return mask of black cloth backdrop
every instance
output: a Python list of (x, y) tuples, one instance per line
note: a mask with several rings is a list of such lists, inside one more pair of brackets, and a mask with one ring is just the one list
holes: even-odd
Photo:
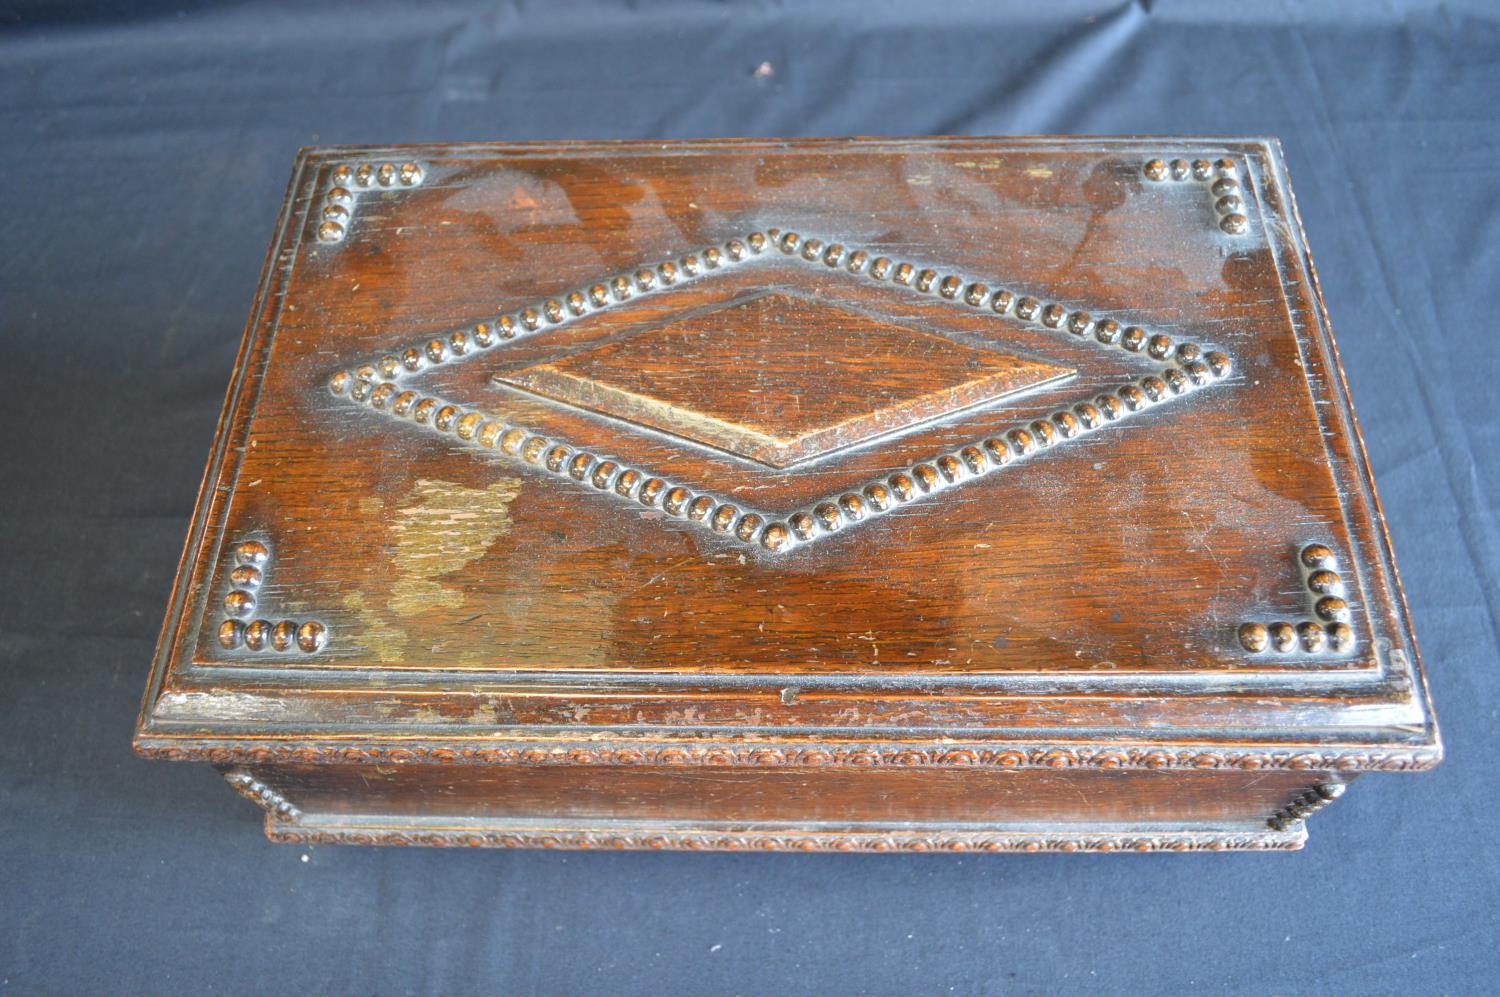
[[(0, 7), (0, 917), (0, 992), (613, 993), (1493, 993), (1500, 989), (1500, 870), (1496, 850), (1500, 437), (1495, 289), (1500, 286), (1500, 12), (1486, 4), (953, 3), (508, 3), (486, 8), (370, 0), (338, 7), (152, 1), (138, 4)], [(1433, 774), (1369, 776), (1314, 822), (1309, 850), (1296, 855), (1029, 857), (525, 853), (271, 846), (261, 838), (258, 815), (207, 767), (143, 762), (127, 747), (141, 689), (242, 326), (295, 150), (303, 144), (557, 138), (943, 133), (1271, 134), (1283, 141), (1390, 526), (1450, 757)]]

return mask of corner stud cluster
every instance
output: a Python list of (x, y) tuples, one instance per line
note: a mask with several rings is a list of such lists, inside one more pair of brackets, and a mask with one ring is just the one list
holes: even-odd
[(232, 770), (224, 773), (224, 777), (229, 786), (238, 794), (262, 807), (269, 815), (287, 822), (296, 822), (302, 815), (299, 809), (278, 792), (257, 779), (250, 773), (244, 770)]
[(1267, 822), (1269, 828), (1276, 831), (1286, 831), (1292, 829), (1296, 824), (1325, 807), (1344, 794), (1346, 784), (1339, 782), (1326, 782), (1317, 785), (1305, 791), (1270, 817)]
[(321, 201), (321, 220), (317, 229), (318, 242), (334, 244), (343, 240), (352, 221), (358, 193), (375, 188), (410, 187), (420, 185), (425, 174), (416, 162), (407, 162), (399, 165), (388, 163), (374, 165), (365, 163), (355, 167), (341, 163), (330, 172), (330, 184)]
[(1342, 579), (1336, 570), (1336, 559), (1331, 549), (1319, 542), (1302, 547), (1298, 559), (1313, 618), (1297, 622), (1278, 621), (1270, 623), (1246, 622), (1238, 628), (1239, 644), (1251, 653), (1345, 653), (1355, 649), (1355, 637), (1349, 622), (1351, 614)]
[(322, 622), (284, 620), (273, 622), (266, 619), (254, 618), (270, 561), (270, 550), (263, 542), (249, 539), (236, 545), (233, 552), (234, 565), (230, 573), (231, 591), (225, 596), (223, 604), (226, 617), (218, 629), (218, 643), (227, 650), (242, 648), (252, 651), (272, 650), (282, 652), (298, 649), (309, 654), (321, 650), (327, 642), (328, 630)]
[(1177, 157), (1169, 162), (1154, 158), (1144, 165), (1143, 172), (1147, 179), (1154, 181), (1191, 181), (1208, 184), (1217, 223), (1220, 229), (1229, 235), (1239, 235), (1247, 232), (1248, 222), (1237, 167), (1232, 159), (1222, 158), (1212, 163), (1204, 159), (1189, 161)]

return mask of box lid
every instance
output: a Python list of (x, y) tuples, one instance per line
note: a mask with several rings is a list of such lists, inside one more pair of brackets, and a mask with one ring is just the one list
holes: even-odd
[(1440, 752), (1386, 536), (1277, 147), (1266, 140), (1087, 138), (586, 143), (313, 149), (300, 154), (242, 349), (173, 596), (136, 740), (142, 752), (216, 760), (1178, 766), (1419, 769)]

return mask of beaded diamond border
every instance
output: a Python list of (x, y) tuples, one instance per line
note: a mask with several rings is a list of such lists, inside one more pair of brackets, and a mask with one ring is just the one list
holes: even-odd
[[(558, 296), (332, 374), (327, 383), (333, 395), (561, 477), (590, 484), (602, 493), (662, 511), (755, 549), (778, 554), (835, 534), (918, 500), (967, 483), (1162, 404), (1193, 393), (1229, 375), (1231, 363), (1225, 354), (1078, 309), (997, 288), (965, 277), (780, 229), (770, 228), (562, 293)], [(500, 345), (730, 267), (779, 256), (901, 287), (1039, 327), (1064, 332), (1102, 349), (1143, 355), (1158, 365), (1155, 372), (1031, 421), (997, 426), (991, 434), (849, 491), (832, 494), (808, 506), (780, 513), (746, 508), (704, 489), (696, 489), (590, 451), (588, 447), (488, 418), (484, 413), (404, 387), (401, 381), (433, 366), (461, 362)]]

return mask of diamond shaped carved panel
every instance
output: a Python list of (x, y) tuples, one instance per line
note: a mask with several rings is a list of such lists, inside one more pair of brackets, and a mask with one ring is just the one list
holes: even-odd
[[(769, 553), (783, 553), (977, 480), (1209, 386), (1229, 373), (1227, 355), (1058, 302), (1049, 303), (979, 280), (772, 228), (599, 281), (337, 373), (328, 382), (332, 393), (538, 470), (586, 484), (616, 500), (653, 509)], [(558, 439), (492, 416), (484, 410), (409, 388), (402, 382), (425, 370), (471, 359), (518, 337), (539, 335), (641, 296), (662, 294), (740, 267), (812, 267), (822, 273), (899, 288), (1030, 330), (1054, 333), (1121, 363), (1120, 382), (1100, 394), (1094, 387), (1059, 410), (998, 419), (984, 436), (809, 504), (773, 512), (730, 500), (703, 482), (678, 482), (665, 473), (596, 452), (588, 441)], [(740, 298), (716, 309), (670, 315), (647, 329), (558, 359), (500, 373), (492, 380), (752, 458), (770, 474), (820, 455), (1068, 378), (1073, 368), (974, 347), (784, 290)], [(831, 337), (853, 360), (808, 348), (807, 337)], [(713, 404), (697, 390), (719, 376), (734, 386)], [(805, 419), (794, 408), (820, 390), (833, 392)], [(757, 396), (756, 362), (767, 364), (767, 376), (765, 399)], [(1128, 369), (1145, 364), (1145, 377)]]
[(907, 328), (794, 294), (764, 290), (558, 359), (495, 375), (497, 380), (573, 405), (680, 436), (778, 469), (1068, 377), (1074, 369), (962, 344), (933, 333)]

